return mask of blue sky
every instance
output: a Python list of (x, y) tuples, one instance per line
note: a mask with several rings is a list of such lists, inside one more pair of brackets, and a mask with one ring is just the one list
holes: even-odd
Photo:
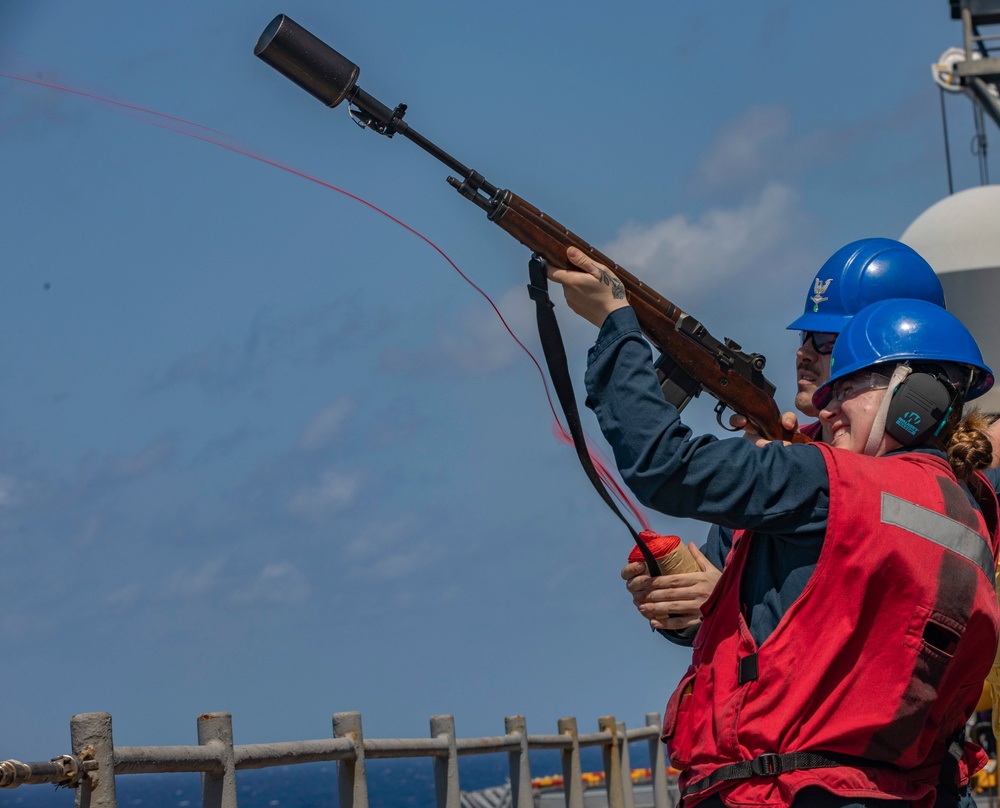
[[(230, 710), (238, 744), (327, 736), (334, 711), (361, 710), (370, 737), (426, 736), (430, 715), (453, 712), (461, 735), (500, 734), (504, 715), (525, 714), (530, 732), (554, 732), (557, 718), (575, 714), (587, 730), (608, 713), (633, 726), (662, 707), (688, 656), (650, 634), (618, 580), (631, 540), (590, 490), (571, 450), (556, 442), (539, 378), (485, 304), (428, 245), (359, 203), (269, 165), (150, 123), (152, 116), (0, 77), (2, 288), (0, 297), (0, 523), (4, 550), (0, 613), (7, 697), (0, 711), (0, 758), (43, 759), (68, 750), (70, 715), (91, 710), (112, 712), (119, 744), (193, 743), (198, 713)], [(276, 13), (285, 13), (361, 65), (360, 86), (390, 106), (405, 101), (409, 125), (498, 185), (511, 188), (595, 244), (721, 335), (765, 354), (784, 409), (793, 397), (791, 321), (815, 268), (842, 243), (872, 235), (895, 236), (947, 191), (938, 97), (929, 65), (962, 35), (943, 2), (740, 3), (386, 2), (331, 4), (310, 0), (147, 3), (0, 0), (0, 71), (159, 111), (216, 130), (223, 142), (287, 165), (365, 198), (425, 234), (495, 299), (516, 332), (533, 347), (533, 313), (523, 290), (527, 253), (446, 185), (447, 170), (411, 143), (362, 131), (253, 58), (255, 39)], [(978, 183), (967, 100), (948, 97), (957, 189)], [(564, 328), (578, 378), (593, 329), (564, 317)], [(704, 526), (653, 516), (656, 528), (700, 540)], [(708, 399), (688, 408), (695, 429), (715, 429)]]

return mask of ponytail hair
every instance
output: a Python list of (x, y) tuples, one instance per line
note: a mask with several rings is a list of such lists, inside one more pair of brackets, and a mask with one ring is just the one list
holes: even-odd
[(949, 417), (936, 442), (945, 452), (949, 463), (959, 481), (970, 483), (975, 479), (975, 472), (991, 467), (993, 459), (993, 446), (986, 429), (996, 420), (974, 409), (964, 416), (959, 409)]

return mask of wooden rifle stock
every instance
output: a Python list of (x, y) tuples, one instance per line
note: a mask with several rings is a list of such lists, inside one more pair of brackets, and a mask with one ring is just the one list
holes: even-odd
[(579, 237), (507, 189), (498, 196), (488, 218), (556, 268), (578, 270), (566, 257), (567, 248), (573, 246), (605, 266), (621, 280), (644, 334), (657, 349), (671, 358), (679, 369), (720, 402), (717, 415), (726, 407), (745, 417), (763, 437), (799, 443), (810, 442), (805, 435), (785, 429), (781, 423), (779, 410), (772, 396), (774, 388), (761, 373), (765, 361), (758, 355), (746, 355), (733, 341), (720, 342), (710, 335), (703, 325)]

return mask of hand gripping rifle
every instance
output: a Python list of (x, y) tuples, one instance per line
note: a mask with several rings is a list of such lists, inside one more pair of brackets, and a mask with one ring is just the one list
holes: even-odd
[(354, 122), (386, 136), (403, 135), (436, 158), (457, 174), (446, 179), (460, 194), (487, 212), (487, 217), (555, 268), (575, 269), (566, 258), (567, 247), (574, 246), (608, 268), (622, 281), (645, 337), (663, 354), (656, 365), (664, 396), (680, 410), (703, 389), (719, 401), (714, 410), (721, 427), (721, 415), (727, 408), (744, 417), (766, 438), (802, 442), (809, 439), (783, 428), (773, 394), (776, 387), (761, 374), (766, 360), (760, 353), (745, 354), (739, 345), (726, 337), (722, 342), (714, 338), (702, 324), (546, 214), (508, 190), (498, 188), (413, 130), (403, 119), (407, 106), (401, 103), (391, 110), (356, 85), (359, 67), (287, 17), (279, 14), (262, 33), (253, 53), (328, 106), (334, 107), (346, 100)]

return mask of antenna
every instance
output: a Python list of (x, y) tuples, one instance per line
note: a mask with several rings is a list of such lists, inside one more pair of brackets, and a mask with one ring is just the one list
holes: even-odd
[(979, 163), (981, 185), (989, 185), (986, 137), (984, 115), (988, 115), (1000, 128), (1000, 51), (1000, 33), (984, 33), (980, 27), (1000, 25), (1000, 0), (950, 0), (951, 17), (962, 21), (964, 47), (952, 47), (944, 51), (932, 68), (932, 77), (940, 89), (941, 110), (948, 174), (949, 194), (953, 193), (951, 158), (944, 93), (964, 93), (972, 100), (975, 133), (971, 148)]
[[(948, 48), (932, 67), (934, 80), (943, 89), (950, 92), (966, 92), (977, 106), (1000, 127), (1000, 0), (950, 0), (952, 18), (962, 20), (964, 46), (960, 48)], [(983, 33), (983, 27), (991, 27), (991, 33)]]

